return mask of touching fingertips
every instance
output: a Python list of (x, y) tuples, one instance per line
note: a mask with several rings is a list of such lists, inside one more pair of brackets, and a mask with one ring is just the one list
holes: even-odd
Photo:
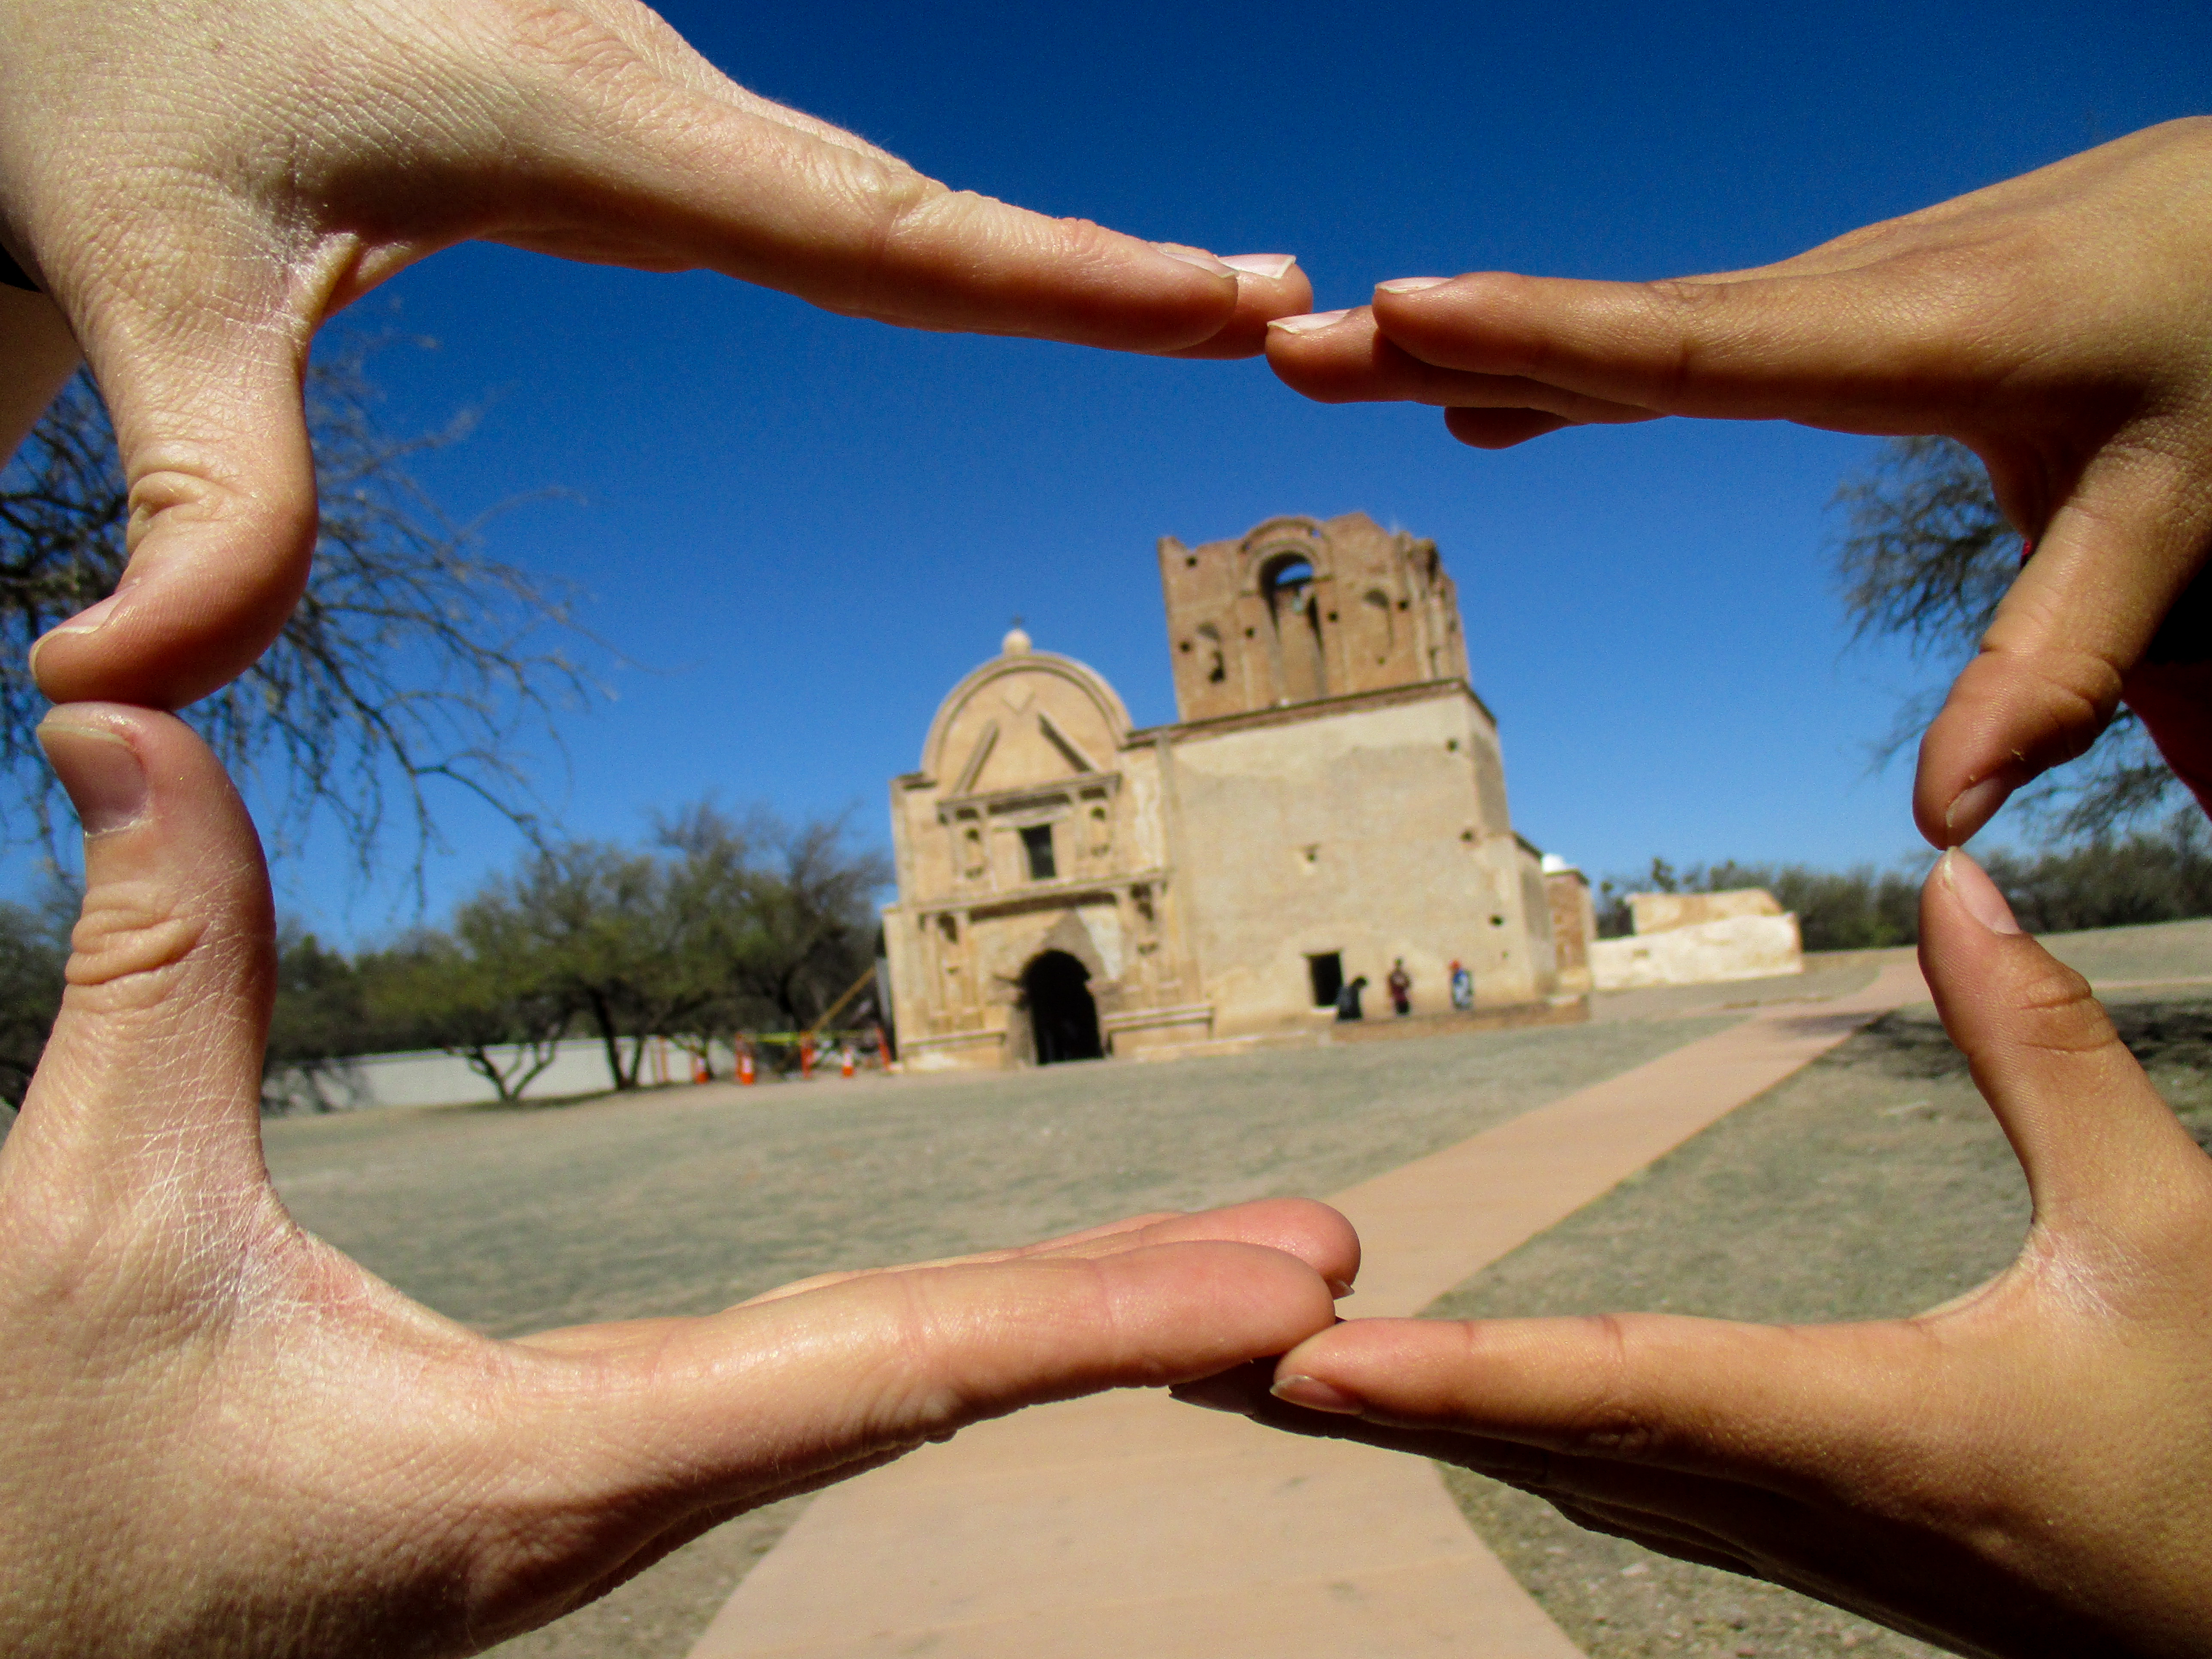
[(1273, 319), (1267, 326), (1289, 335), (1303, 336), (1318, 332), (1340, 324), (1352, 313), (1347, 308)]
[(134, 746), (119, 733), (73, 723), (58, 716), (50, 716), (39, 730), (40, 739), (78, 815), (86, 837), (96, 836), (131, 826), (145, 817), (149, 796), (146, 770)]
[(1968, 914), (1988, 931), (1999, 935), (2020, 935), (2022, 932), (2002, 894), (1976, 862), (1955, 848), (1947, 852), (1938, 866), (1942, 878)]
[(1278, 1399), (1308, 1409), (1343, 1415), (1358, 1415), (1364, 1410), (1364, 1402), (1354, 1395), (1322, 1380), (1308, 1375), (1295, 1373), (1276, 1378), (1269, 1391)]

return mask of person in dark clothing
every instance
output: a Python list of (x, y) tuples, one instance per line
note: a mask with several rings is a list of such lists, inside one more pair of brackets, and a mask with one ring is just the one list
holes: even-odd
[(1335, 1018), (1339, 1022), (1358, 1021), (1364, 1018), (1360, 998), (1369, 981), (1364, 975), (1354, 978), (1341, 988), (1337, 997)]

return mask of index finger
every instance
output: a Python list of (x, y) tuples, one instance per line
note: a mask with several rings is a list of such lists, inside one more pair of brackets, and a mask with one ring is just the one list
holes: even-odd
[[(1942, 278), (1931, 275), (1936, 301), (1905, 312), (1885, 302), (1885, 280), (1851, 271), (1803, 274), (1761, 273), (1628, 283), (1480, 272), (1448, 279), (1410, 278), (1379, 285), (1370, 308), (1376, 333), (1409, 357), (1436, 370), (1528, 384), (1622, 410), (1722, 418), (1790, 419), (1833, 429), (1878, 434), (1927, 431), (1929, 410), (1968, 390), (1980, 367), (1961, 351), (1958, 308), (1942, 295)], [(1342, 346), (1315, 334), (1283, 343), (1269, 354), (1279, 374), (1303, 391), (1303, 377), (1329, 378), (1335, 400), (1405, 398), (1409, 383), (1391, 366), (1362, 378), (1329, 371)]]

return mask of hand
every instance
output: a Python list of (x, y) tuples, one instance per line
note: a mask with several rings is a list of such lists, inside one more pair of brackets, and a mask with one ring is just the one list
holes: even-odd
[(1260, 1202), (1203, 1217), (1153, 1218), (968, 1261), (810, 1281), (707, 1318), (653, 1320), (495, 1342), (416, 1305), (291, 1222), (267, 1182), (257, 1116), (274, 964), (271, 902), (252, 825), (211, 755), (177, 720), (143, 710), (77, 706), (50, 716), (44, 740), (87, 825), (87, 895), (64, 1011), (0, 1160), (0, 1384), (9, 1428), (0, 1451), (0, 1649), (21, 1656), (459, 1654), (488, 1645), (599, 1595), (724, 1517), (883, 1462), (983, 1417), (1101, 1388), (1176, 1382), (1288, 1346), (1331, 1320), (1331, 1287), (1356, 1271), (1358, 1246), (1340, 1217), (1310, 1203)]
[(1923, 890), (1921, 957), (1944, 1022), (2022, 1160), (2035, 1204), (2033, 1229), (2015, 1264), (1980, 1290), (1915, 1318), (1864, 1324), (1781, 1328), (1644, 1315), (1462, 1323), (1377, 1319), (1342, 1324), (1240, 1376), (1180, 1391), (1297, 1431), (1375, 1441), (1460, 1463), (1541, 1495), (1579, 1523), (1674, 1555), (1783, 1583), (1962, 1653), (1993, 1656), (2195, 1656), (2212, 1649), (2212, 1589), (2202, 1567), (2212, 1516), (2212, 1168), (2114, 1035), (2086, 982), (2018, 931), (1995, 887), (1962, 854), (1949, 854)]
[(1445, 406), (1449, 429), (1477, 447), (1504, 447), (1568, 425), (1646, 420), (1662, 414), (1795, 422), (1857, 434), (1944, 434), (1972, 447), (1988, 466), (2000, 505), (2036, 550), (1922, 744), (1915, 817), (1935, 846), (1962, 844), (2021, 783), (2087, 748), (2124, 696), (2133, 701), (2180, 772), (2212, 811), (2212, 759), (2194, 733), (2212, 728), (2202, 678), (2144, 665), (2212, 656), (2212, 592), (2196, 597), (2154, 651), (2154, 637), (2212, 553), (2212, 311), (2203, 273), (2212, 266), (2212, 118), (2156, 126), (2034, 173), (1753, 270), (1650, 283), (1551, 281), (1496, 273), (1384, 283), (1368, 309), (1279, 322), (1270, 334), (1269, 359), (1287, 384), (1322, 401), (1408, 400)]
[(58, 702), (98, 697), (173, 708), (216, 689), (259, 654), (302, 591), (313, 538), (315, 497), (299, 387), (311, 337), (324, 319), (416, 259), (466, 239), (493, 240), (575, 258), (665, 270), (702, 267), (786, 290), (830, 310), (914, 327), (1019, 335), (1188, 357), (1250, 356), (1260, 350), (1266, 320), (1310, 304), (1307, 282), (1285, 256), (1243, 256), (1237, 264), (952, 191), (851, 135), (750, 94), (714, 70), (635, 0), (0, 0), (0, 238), (65, 313), (109, 402), (132, 492), (131, 563), (120, 595), (52, 633), (35, 655), (40, 685)]

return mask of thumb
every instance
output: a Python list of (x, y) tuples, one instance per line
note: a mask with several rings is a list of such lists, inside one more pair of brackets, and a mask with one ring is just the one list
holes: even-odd
[(314, 471), (301, 398), (308, 332), (278, 295), (256, 301), (252, 277), (239, 284), (213, 268), (189, 301), (161, 308), (99, 299), (78, 318), (89, 359), (110, 410), (130, 491), (129, 566), (115, 593), (48, 633), (33, 649), (31, 663), (40, 690), (58, 704), (99, 699), (173, 710), (208, 695), (241, 674), (277, 635), (306, 586), (317, 524)]
[(128, 1198), (151, 1188), (204, 1193), (210, 1176), (243, 1188), (259, 1183), (258, 1106), (263, 1055), (274, 983), (273, 908), (252, 821), (218, 763), (196, 735), (173, 716), (121, 706), (78, 705), (52, 711), (40, 737), (83, 823), (86, 889), (60, 1012), (6, 1151), (62, 1179), (78, 1205), (87, 1191)]
[(2212, 497), (2203, 463), (2162, 445), (2115, 443), (2091, 463), (2036, 542), (2034, 552), (2002, 603), (1977, 656), (1960, 674), (1921, 743), (1914, 795), (1915, 820), (1932, 845), (1960, 846), (1984, 825), (2014, 791), (2047, 769), (2086, 751), (2110, 721), (2134, 672), (2157, 640), (2183, 651), (2202, 652), (2202, 641), (2160, 636), (2160, 628), (2212, 552)]
[(2207, 1177), (2203, 1156), (2116, 1034), (2087, 981), (2021, 932), (2001, 892), (1973, 860), (1954, 849), (1941, 859), (1922, 890), (1920, 961), (1942, 1020), (2021, 1160), (2034, 1201), (2038, 1228), (2057, 1237), (2093, 1217), (2099, 1235), (2128, 1234), (2130, 1224), (2163, 1211), (2180, 1182), (2199, 1189)]

